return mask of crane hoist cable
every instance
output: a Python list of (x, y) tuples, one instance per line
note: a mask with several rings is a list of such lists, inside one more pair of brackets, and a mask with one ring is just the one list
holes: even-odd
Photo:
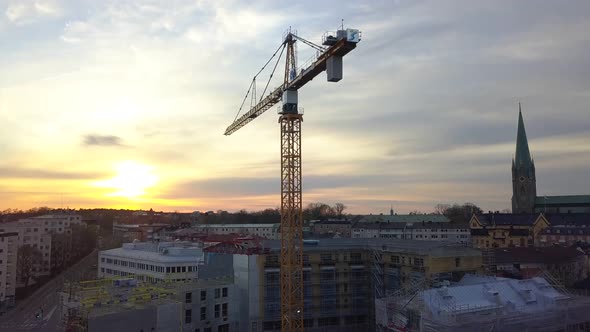
[[(273, 54), (262, 67), (254, 76), (248, 89), (246, 94), (234, 119), (234, 121), (237, 119), (252, 89), (256, 90), (256, 79), (258, 75), (262, 72), (277, 54), (279, 51), (281, 52), (277, 60), (277, 64), (279, 62), (286, 45), (282, 43)], [(266, 85), (267, 88), (272, 78), (277, 65), (275, 63), (275, 66)], [(261, 101), (264, 96), (266, 89), (266, 87), (261, 96)]]

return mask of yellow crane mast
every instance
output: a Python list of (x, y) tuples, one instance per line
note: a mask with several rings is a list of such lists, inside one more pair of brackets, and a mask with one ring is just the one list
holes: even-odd
[[(302, 173), (301, 144), (301, 124), (303, 120), (303, 112), (298, 107), (298, 90), (326, 69), (327, 81), (338, 82), (342, 77), (342, 58), (355, 48), (360, 39), (360, 31), (355, 29), (340, 29), (340, 30), (325, 35), (321, 46), (306, 40), (289, 31), (279, 47), (258, 73), (254, 77), (233, 123), (226, 128), (225, 135), (230, 135), (281, 101), (283, 106), (279, 111), (281, 158), (281, 231), (280, 276), (281, 298), (281, 331), (303, 331), (303, 312), (304, 308), (302, 263), (303, 259)], [(298, 69), (296, 63), (295, 44), (298, 40), (316, 50), (316, 57), (308, 66)], [(280, 86), (265, 96), (266, 91), (283, 53), (286, 49), (284, 79)], [(256, 78), (269, 64), (277, 54), (279, 54), (270, 77), (259, 100), (256, 95)], [(250, 110), (237, 118), (249, 96), (251, 101)]]

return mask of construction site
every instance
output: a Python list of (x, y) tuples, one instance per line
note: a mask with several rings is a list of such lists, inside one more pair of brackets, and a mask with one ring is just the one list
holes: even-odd
[(518, 331), (590, 331), (590, 297), (578, 295), (568, 290), (547, 271), (543, 271), (533, 278), (523, 280), (494, 277), (495, 267), (493, 254), (488, 250), (483, 250), (484, 274), (467, 274), (456, 282), (424, 278), (412, 280), (398, 289), (384, 292), (376, 291), (375, 308), (376, 331), (415, 332), (436, 332), (477, 331), (503, 332)]
[(123, 327), (127, 330), (142, 331), (193, 331), (199, 328), (211, 328), (217, 331), (232, 331), (237, 329), (238, 322), (229, 318), (236, 316), (236, 307), (231, 302), (234, 297), (233, 281), (229, 278), (212, 279), (184, 282), (166, 281), (155, 284), (140, 281), (135, 277), (90, 280), (67, 284), (61, 294), (62, 314), (62, 325), (65, 331), (98, 331), (119, 330)]

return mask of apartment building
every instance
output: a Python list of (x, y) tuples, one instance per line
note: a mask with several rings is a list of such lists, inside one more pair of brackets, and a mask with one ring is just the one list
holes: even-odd
[(82, 219), (80, 215), (72, 214), (50, 214), (41, 216), (23, 219), (22, 219), (17, 222), (25, 227), (37, 227), (40, 231), (45, 232), (56, 234), (71, 234), (73, 225), (82, 225)]
[(365, 223), (357, 222), (352, 227), (351, 234), (352, 238), (384, 238), (403, 239), (425, 241), (448, 241), (467, 244), (471, 242), (470, 228), (468, 224), (458, 224), (438, 222), (438, 223), (405, 223), (381, 222), (375, 223), (363, 222)]
[[(21, 223), (21, 221), (0, 224), (0, 232), (8, 232), (17, 234), (17, 247), (29, 246), (40, 253), (41, 260), (34, 260), (31, 269), (33, 277), (49, 276), (51, 272), (52, 244), (52, 234), (45, 230), (45, 226), (43, 222), (31, 223), (32, 222)], [(21, 287), (28, 283), (24, 280), (21, 280), (17, 278), (17, 287)]]
[(498, 276), (503, 276), (521, 279), (525, 279), (534, 277), (543, 271), (547, 271), (563, 285), (570, 287), (575, 283), (588, 277), (588, 270), (587, 257), (584, 252), (573, 247), (515, 247), (513, 248), (498, 248), (493, 250), (494, 256), (494, 262)]
[(15, 300), (15, 294), (17, 279), (17, 261), (18, 239), (18, 233), (14, 232), (4, 232), (0, 234), (0, 312), (2, 312), (5, 308), (14, 306)]
[(254, 235), (268, 239), (279, 239), (280, 237), (279, 224), (202, 224), (193, 227), (193, 229), (206, 234), (231, 234)]
[(522, 280), (476, 275), (466, 275), (459, 283), (446, 286), (419, 290), (408, 295), (400, 294), (377, 300), (376, 305), (379, 309), (376, 316), (377, 331), (417, 331), (462, 332), (482, 331), (499, 332), (541, 331), (587, 331), (590, 326), (588, 315), (590, 311), (590, 298), (586, 296), (573, 296), (560, 286), (555, 284), (551, 278), (538, 277)]
[(177, 241), (173, 242), (162, 242), (158, 243), (133, 241), (133, 243), (125, 243), (122, 247), (99, 252), (98, 273), (98, 278), (104, 278), (118, 276), (136, 276), (140, 280), (152, 282), (156, 282), (168, 280), (179, 281), (186, 281), (198, 279), (199, 275), (199, 266), (204, 265), (204, 255), (201, 247), (197, 247), (194, 243)]
[[(82, 226), (81, 215), (63, 213), (65, 214), (52, 214), (29, 218), (19, 220), (15, 222), (0, 224), (0, 232), (5, 231), (18, 233), (18, 247), (28, 245), (35, 249), (39, 250), (42, 260), (34, 264), (32, 269), (35, 277), (46, 276), (50, 275), (56, 268), (63, 268), (71, 261), (76, 249), (72, 247), (72, 229), (74, 225), (78, 226)], [(23, 284), (20, 280), (19, 286)]]
[(538, 246), (552, 246), (556, 245), (563, 246), (570, 246), (582, 243), (590, 243), (590, 213), (563, 213), (561, 214), (544, 214), (551, 224), (551, 226), (543, 229), (539, 236)]
[[(303, 271), (304, 289), (304, 325), (306, 331), (351, 331), (372, 330), (373, 325), (375, 293), (393, 290), (410, 283), (421, 281), (431, 283), (459, 277), (465, 273), (480, 271), (482, 263), (480, 251), (457, 244), (425, 241), (413, 241), (390, 239), (338, 239), (308, 240), (304, 241)], [(240, 332), (280, 331), (280, 241), (265, 240), (257, 251), (250, 248), (246, 251), (238, 248), (233, 257), (234, 282), (240, 293)], [(231, 252), (231, 244), (221, 244), (205, 249), (209, 252), (224, 253)]]
[(317, 234), (322, 235), (324, 234), (337, 235), (341, 237), (350, 238), (351, 236), (351, 231), (353, 223), (351, 220), (339, 220), (336, 219), (332, 220), (324, 220), (320, 221), (310, 222), (311, 226), (310, 226), (312, 234)]
[(139, 240), (141, 242), (150, 241), (157, 242), (161, 240), (161, 232), (171, 225), (167, 224), (158, 223), (150, 224), (122, 224), (114, 223), (112, 227), (113, 231), (113, 237), (114, 237), (124, 242), (131, 242), (135, 240)]
[(450, 221), (446, 216), (437, 214), (399, 214), (389, 213), (391, 214), (363, 215), (356, 218), (361, 223), (399, 223), (403, 224), (434, 223), (449, 223)]
[(543, 214), (514, 214), (490, 213), (488, 214), (474, 215), (469, 222), (470, 226), (472, 242), (473, 246), (479, 248), (497, 248), (520, 247), (531, 247), (539, 244), (541, 239), (540, 235), (544, 229), (550, 226), (550, 223)]
[[(75, 285), (71, 294), (62, 294), (62, 304), (70, 310), (63, 310), (63, 319), (69, 327), (76, 323), (85, 325), (88, 332), (117, 331), (144, 331), (175, 332), (179, 331), (214, 332), (238, 331), (239, 321), (238, 292), (230, 279), (220, 279), (200, 280), (189, 282), (164, 283), (157, 286), (131, 278), (121, 278), (105, 283), (100, 280), (94, 282), (88, 281)], [(102, 296), (96, 296), (98, 290)]]

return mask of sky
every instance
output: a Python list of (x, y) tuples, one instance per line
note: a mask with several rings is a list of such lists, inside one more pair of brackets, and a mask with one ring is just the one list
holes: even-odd
[[(362, 30), (362, 41), (344, 59), (344, 78), (338, 83), (327, 82), (324, 73), (299, 90), (299, 105), (305, 109), (303, 128), (303, 174), (304, 202), (343, 202), (351, 213), (407, 212), (414, 210), (430, 212), (437, 203), (472, 202), (487, 210), (500, 210), (511, 207), (511, 161), (515, 148), (518, 106), (521, 101), (531, 151), (536, 163), (538, 195), (590, 194), (590, 1), (266, 1), (0, 0), (0, 209), (43, 206), (79, 208), (104, 207), (176, 211), (261, 209), (279, 206), (279, 129), (274, 108), (229, 137), (222, 134), (233, 120), (253, 77), (277, 48), (288, 28), (318, 45), (325, 31), (334, 31), (341, 25)], [(298, 45), (298, 64), (302, 64), (314, 54), (306, 45)], [(263, 72), (256, 83), (260, 94), (270, 72)]]

